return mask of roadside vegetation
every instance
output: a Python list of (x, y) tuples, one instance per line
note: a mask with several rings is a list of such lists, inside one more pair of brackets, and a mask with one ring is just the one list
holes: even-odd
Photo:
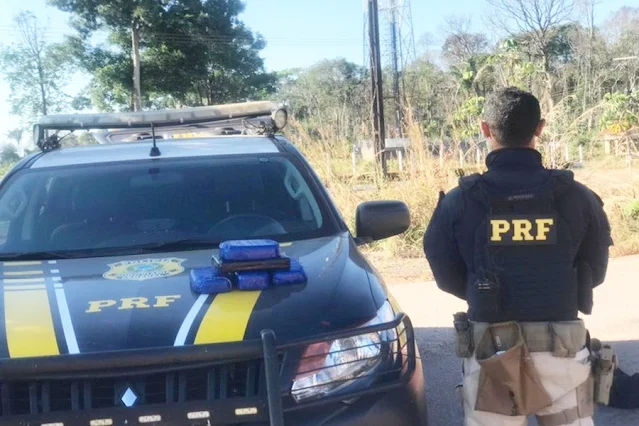
[[(411, 208), (413, 225), (406, 234), (371, 246), (370, 251), (408, 258), (422, 258), (422, 237), (440, 193), (454, 187), (460, 175), (482, 170), (487, 148), (478, 127), (484, 100), (494, 89), (511, 85), (534, 92), (540, 100), (548, 125), (538, 145), (548, 166), (574, 168), (578, 179), (592, 187), (604, 199), (615, 237), (614, 256), (639, 253), (639, 15), (639, 7), (623, 7), (602, 20), (595, 13), (596, 0), (540, 0), (532, 3), (515, 0), (489, 0), (494, 22), (478, 32), (466, 16), (449, 17), (436, 32), (419, 36), (417, 57), (401, 71), (402, 97), (397, 105), (393, 95), (391, 69), (384, 69), (384, 107), (386, 114), (386, 137), (402, 141), (402, 148), (388, 153), (389, 173), (383, 176), (374, 157), (369, 68), (341, 59), (323, 60), (308, 68), (267, 72), (260, 55), (267, 42), (241, 22), (242, 1), (206, 0), (188, 3), (124, 0), (115, 7), (108, 0), (95, 0), (95, 8), (79, 0), (51, 0), (49, 4), (70, 13), (73, 31), (63, 43), (51, 44), (34, 16), (26, 11), (15, 18), (21, 41), (0, 49), (0, 75), (10, 84), (13, 113), (20, 118), (18, 127), (4, 136), (0, 172), (35, 148), (29, 140), (32, 125), (41, 115), (88, 110), (107, 111), (184, 107), (273, 98), (287, 106), (292, 120), (284, 132), (305, 152), (352, 227), (357, 204), (365, 200), (390, 198), (404, 200)], [(91, 83), (74, 98), (62, 90), (78, 72), (91, 77)], [(62, 145), (82, 145), (96, 143), (90, 134), (67, 136)], [(93, 36), (99, 31), (106, 34), (97, 45)]]
[[(404, 170), (399, 174), (397, 161), (391, 161), (390, 168), (398, 173), (393, 179), (385, 179), (373, 173), (375, 163), (363, 161), (357, 163), (355, 173), (352, 173), (352, 158), (343, 143), (324, 141), (320, 143), (301, 132), (297, 136), (296, 142), (313, 164), (353, 232), (357, 205), (362, 202), (377, 199), (396, 199), (406, 202), (411, 212), (412, 226), (405, 234), (374, 244), (367, 249), (373, 254), (405, 258), (423, 258), (422, 238), (438, 199), (440, 190), (447, 192), (456, 185), (460, 175), (484, 171), (484, 164), (470, 164), (461, 169), (453, 154), (441, 164), (439, 158), (426, 151), (411, 150), (404, 160)], [(610, 254), (615, 257), (639, 253), (639, 160), (633, 160), (632, 167), (628, 167), (624, 158), (602, 157), (588, 160), (574, 170), (577, 180), (591, 187), (603, 200), (611, 225), (615, 244)]]

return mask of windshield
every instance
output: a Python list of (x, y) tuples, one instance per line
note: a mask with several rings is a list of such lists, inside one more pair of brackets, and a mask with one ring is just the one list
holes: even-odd
[(330, 235), (335, 229), (305, 176), (292, 158), (279, 154), (265, 157), (248, 156), (192, 160), (165, 160), (154, 162), (82, 166), (64, 168), (23, 170), (10, 178), (0, 191), (0, 257), (8, 258), (40, 253), (82, 256), (134, 253), (139, 250), (154, 251), (214, 247), (222, 241), (231, 239), (272, 238), (283, 242)]

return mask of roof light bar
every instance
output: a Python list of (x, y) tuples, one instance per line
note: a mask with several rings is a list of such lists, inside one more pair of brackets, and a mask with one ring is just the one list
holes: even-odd
[[(166, 128), (188, 126), (205, 125), (223, 121), (262, 118), (267, 118), (257, 126), (251, 125), (257, 130), (257, 134), (270, 135), (284, 128), (288, 120), (288, 115), (286, 110), (269, 101), (257, 101), (222, 105), (162, 110), (115, 113), (69, 114), (50, 115), (42, 117), (34, 127), (34, 142), (43, 151), (50, 151), (60, 147), (60, 138), (57, 137), (57, 131), (94, 130), (109, 130), (113, 131), (131, 129), (151, 129), (151, 137), (153, 144), (152, 156), (159, 156), (159, 151), (155, 143), (154, 130), (160, 127)], [(47, 134), (47, 130), (56, 132), (52, 134)]]
[(66, 114), (43, 116), (39, 121), (37, 125), (42, 129), (70, 130), (107, 129), (130, 128), (148, 128), (152, 122), (156, 127), (171, 125), (192, 124), (211, 122), (236, 118), (268, 116), (278, 109), (277, 105), (269, 101), (261, 101), (212, 106), (194, 107), (190, 108), (116, 113)]

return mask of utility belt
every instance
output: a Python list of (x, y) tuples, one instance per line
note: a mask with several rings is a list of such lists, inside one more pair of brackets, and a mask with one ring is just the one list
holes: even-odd
[[(557, 357), (573, 358), (578, 352), (586, 347), (587, 341), (587, 330), (582, 320), (574, 321), (550, 322), (508, 322), (491, 324), (474, 322), (469, 322), (468, 330), (460, 334), (457, 330), (457, 354), (461, 357), (468, 357), (472, 356), (478, 344), (486, 332), (492, 333), (497, 351), (504, 350), (512, 346), (513, 342), (519, 338), (518, 334), (520, 329), (524, 341), (529, 352), (550, 352)], [(510, 327), (511, 324), (518, 324), (519, 328)]]
[[(481, 367), (479, 389), (475, 409), (506, 415), (529, 415), (553, 404), (542, 383), (529, 354), (533, 352), (545, 352), (561, 358), (574, 358), (578, 352), (589, 346), (590, 340), (583, 320), (551, 322), (521, 322), (485, 323), (469, 321), (466, 313), (457, 313), (455, 317), (456, 347), (457, 357), (468, 358), (474, 356)], [(599, 362), (593, 357), (591, 378), (583, 385), (590, 389), (589, 401), (607, 405), (614, 371), (614, 362)], [(602, 358), (610, 357), (611, 348), (607, 347), (599, 352)]]

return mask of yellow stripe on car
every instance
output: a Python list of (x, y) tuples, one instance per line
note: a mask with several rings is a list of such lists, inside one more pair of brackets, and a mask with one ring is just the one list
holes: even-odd
[(19, 279), (5, 279), (4, 282), (6, 284), (21, 284), (40, 283), (44, 283), (46, 279), (42, 278), (21, 278)]
[(5, 271), (4, 274), (6, 276), (24, 276), (43, 275), (44, 271), (33, 270), (31, 271)]
[(33, 290), (42, 290), (46, 289), (46, 285), (44, 284), (32, 284), (30, 285), (5, 285), (5, 291), (14, 291)]
[(27, 266), (31, 266), (40, 265), (43, 263), (40, 261), (23, 261), (19, 262), (4, 262), (3, 265), (5, 267), (12, 267)]
[(59, 351), (47, 292), (45, 288), (34, 290), (13, 291), (5, 287), (4, 296), (4, 303), (6, 335), (10, 358), (59, 355)]
[(262, 291), (233, 291), (233, 292), (218, 294), (209, 307), (201, 323), (195, 338), (195, 344), (203, 344), (242, 341), (244, 337), (248, 323), (261, 292)]

